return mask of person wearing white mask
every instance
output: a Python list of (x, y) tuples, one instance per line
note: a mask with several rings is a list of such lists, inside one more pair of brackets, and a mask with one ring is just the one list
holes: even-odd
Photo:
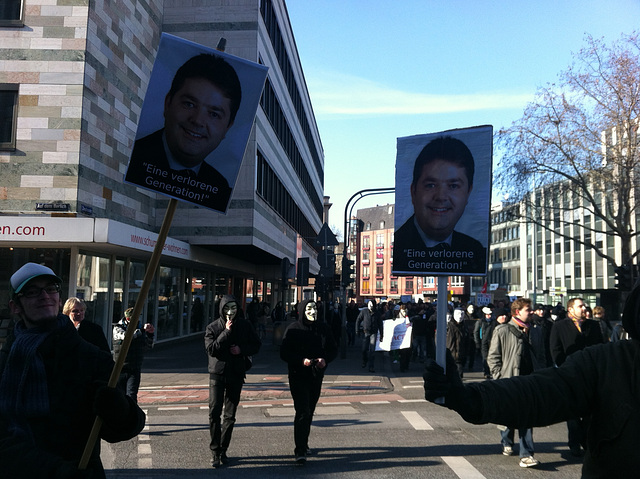
[(455, 361), (460, 377), (463, 378), (463, 369), (466, 359), (468, 348), (469, 334), (463, 322), (464, 318), (464, 310), (461, 308), (455, 308), (452, 316), (452, 320), (448, 322), (447, 329), (447, 347), (451, 352)]
[(295, 414), (294, 423), (295, 463), (303, 466), (311, 452), (308, 445), (311, 424), (315, 409), (321, 393), (322, 382), (327, 366), (337, 355), (338, 348), (330, 329), (325, 322), (317, 322), (317, 306), (314, 300), (305, 300), (300, 303), (298, 321), (289, 325), (285, 331), (280, 351), (280, 356), (288, 365), (288, 374), (290, 390), (294, 403)]

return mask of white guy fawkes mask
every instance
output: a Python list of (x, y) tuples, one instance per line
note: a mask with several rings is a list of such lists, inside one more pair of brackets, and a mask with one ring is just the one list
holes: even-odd
[(224, 305), (222, 312), (223, 316), (225, 320), (233, 320), (237, 313), (238, 309), (237, 303), (235, 302), (228, 302), (228, 303)]
[(311, 302), (306, 305), (304, 313), (307, 320), (307, 321), (311, 322), (315, 322), (317, 317), (317, 307), (315, 303)]

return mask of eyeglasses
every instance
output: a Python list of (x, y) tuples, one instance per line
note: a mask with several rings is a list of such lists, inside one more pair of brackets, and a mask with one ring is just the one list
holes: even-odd
[(35, 298), (39, 297), (42, 293), (42, 291), (46, 292), (49, 296), (61, 293), (61, 288), (59, 284), (54, 284), (42, 287), (32, 286), (25, 289), (21, 292), (16, 295), (20, 297), (31, 298)]

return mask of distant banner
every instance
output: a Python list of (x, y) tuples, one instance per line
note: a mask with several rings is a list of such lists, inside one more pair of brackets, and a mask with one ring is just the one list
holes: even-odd
[(167, 34), (163, 33), (142, 109), (125, 182), (180, 200), (221, 212), (226, 212), (242, 161), (267, 73), (267, 67)]
[(491, 298), (491, 294), (485, 293), (477, 293), (476, 296), (476, 305), (479, 306), (484, 306), (490, 304), (492, 300)]
[(406, 349), (411, 347), (411, 343), (412, 325), (406, 323), (406, 319), (397, 319), (395, 320), (387, 320), (383, 321), (383, 341), (381, 342), (379, 338), (380, 336), (376, 339), (376, 351), (388, 351), (402, 349)]
[(474, 275), (481, 276), (486, 274), (490, 214), (493, 128), (489, 125), (470, 128), (398, 138), (396, 166), (393, 268), (393, 274), (420, 275)]

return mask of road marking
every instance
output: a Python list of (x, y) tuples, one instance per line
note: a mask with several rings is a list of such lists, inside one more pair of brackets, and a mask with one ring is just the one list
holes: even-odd
[(443, 456), (442, 459), (453, 471), (460, 479), (484, 479), (486, 478), (465, 459), (463, 457)]
[(398, 400), (399, 403), (424, 403), (428, 402), (424, 399), (401, 399), (403, 400)]
[(186, 406), (182, 406), (180, 407), (160, 407), (159, 406), (158, 411), (165, 411), (182, 410), (186, 410), (190, 409)]
[(138, 444), (137, 453), (138, 451), (138, 469), (152, 469), (152, 454), (150, 438), (149, 433), (150, 429), (150, 425), (148, 419), (148, 410), (146, 409), (142, 411), (145, 413), (147, 419), (142, 433), (137, 436)]
[(378, 404), (390, 404), (390, 401), (361, 401), (361, 404), (375, 405)]
[[(315, 413), (316, 416), (341, 415), (345, 415), (360, 414), (358, 410), (351, 406), (322, 406), (316, 408)], [(295, 410), (287, 408), (270, 408), (265, 412), (271, 417), (291, 417), (295, 415)]]
[(419, 388), (417, 389), (424, 387), (421, 385), (407, 385), (403, 386), (404, 389)]
[(244, 408), (248, 408), (265, 407), (272, 407), (272, 404), (243, 404), (242, 407)]
[(432, 426), (425, 421), (419, 414), (418, 412), (414, 411), (402, 411), (401, 413), (407, 420), (414, 429), (419, 430), (433, 430)]

